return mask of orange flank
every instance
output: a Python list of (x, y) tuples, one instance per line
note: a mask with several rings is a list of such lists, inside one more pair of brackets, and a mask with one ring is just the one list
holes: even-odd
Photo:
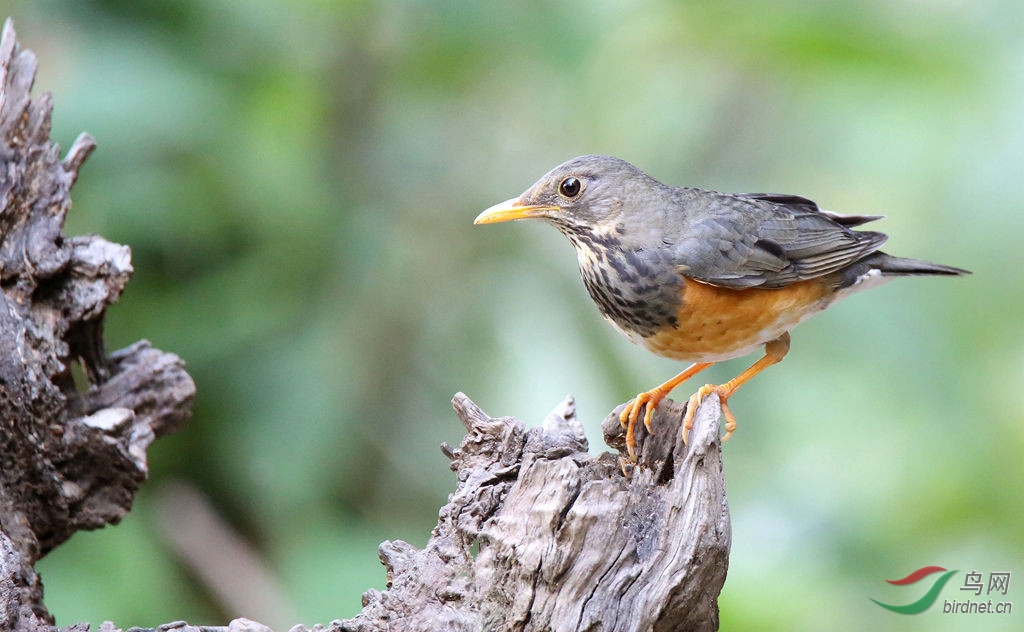
[(694, 362), (716, 362), (745, 355), (790, 330), (803, 320), (826, 307), (830, 296), (825, 282), (820, 277), (775, 289), (730, 289), (686, 279), (680, 308), (677, 315), (677, 328), (664, 328), (648, 338), (636, 341), (649, 350), (661, 356)]

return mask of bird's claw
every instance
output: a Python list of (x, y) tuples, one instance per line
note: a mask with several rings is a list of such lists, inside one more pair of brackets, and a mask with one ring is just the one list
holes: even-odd
[(736, 420), (728, 405), (728, 399), (734, 390), (724, 385), (716, 385), (706, 384), (697, 390), (689, 399), (683, 421), (682, 431), (684, 444), (688, 443), (688, 435), (693, 426), (693, 420), (696, 412), (705, 397), (713, 392), (718, 394), (723, 415), (725, 419), (725, 434), (722, 440), (728, 440), (736, 428)]
[(635, 447), (635, 427), (640, 415), (640, 410), (644, 410), (643, 423), (648, 432), (652, 432), (651, 422), (653, 414), (660, 402), (664, 398), (664, 394), (656, 390), (641, 393), (626, 405), (620, 415), (620, 423), (626, 430), (626, 445), (628, 454), (633, 463), (637, 462)]

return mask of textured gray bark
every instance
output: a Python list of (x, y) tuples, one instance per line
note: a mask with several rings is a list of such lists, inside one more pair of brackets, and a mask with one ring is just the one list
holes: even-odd
[[(423, 550), (401, 541), (385, 541), (378, 550), (388, 578), (386, 591), (369, 590), (363, 597), (364, 608), (356, 618), (313, 628), (333, 632), (589, 631), (593, 632), (706, 631), (718, 630), (717, 598), (727, 576), (730, 531), (719, 436), (720, 406), (716, 395), (709, 396), (696, 415), (688, 446), (682, 443), (680, 428), (685, 406), (665, 399), (654, 418), (655, 435), (638, 431), (639, 465), (626, 464), (624, 440), (616, 409), (604, 422), (605, 440), (620, 452), (591, 455), (570, 397), (537, 427), (529, 428), (513, 417), (491, 418), (460, 392), (452, 402), (467, 432), (459, 448), (442, 447), (458, 477), (458, 486), (439, 513), (439, 521)], [(221, 632), (227, 629), (185, 626), (181, 632)], [(234, 621), (234, 629), (258, 631), (257, 623)], [(296, 626), (292, 632), (305, 632), (308, 628)]]
[(719, 439), (720, 406), (714, 395), (697, 412), (688, 447), (682, 443), (680, 428), (685, 406), (665, 399), (654, 418), (655, 435), (638, 431), (639, 465), (623, 471), (625, 447), (617, 409), (604, 421), (605, 440), (620, 452), (590, 455), (570, 397), (539, 426), (527, 430), (518, 419), (488, 417), (466, 395), (458, 394), (453, 404), (468, 433), (458, 449), (446, 451), (458, 476), (458, 488), (440, 512), (438, 525), (422, 551), (402, 542), (384, 542), (379, 551), (387, 570), (388, 590), (364, 594), (364, 610), (355, 619), (331, 624), (334, 630), (364, 632), (379, 630), (656, 631), (714, 630), (718, 628), (717, 598), (727, 575), (730, 530)]
[[(70, 204), (69, 193), (82, 164), (96, 145), (85, 133), (77, 139), (63, 159), (49, 138), (52, 106), (50, 95), (30, 98), (37, 63), (31, 52), (18, 49), (12, 24), (6, 22), (0, 46), (0, 630), (49, 630), (53, 622), (42, 601), (42, 586), (33, 566), (40, 558), (80, 529), (93, 529), (118, 522), (129, 511), (135, 492), (147, 476), (146, 448), (156, 438), (179, 427), (188, 417), (195, 388), (178, 357), (153, 349), (145, 340), (108, 356), (102, 347), (105, 309), (118, 300), (132, 272), (129, 249), (94, 236), (68, 238), (61, 233)], [(90, 384), (80, 393), (71, 371), (72, 363), (79, 362)]]
[[(423, 550), (400, 541), (383, 542), (379, 550), (387, 575), (387, 590), (366, 592), (363, 611), (354, 619), (332, 622), (325, 628), (337, 632), (448, 630), (582, 631), (717, 630), (717, 599), (727, 574), (730, 532), (719, 436), (720, 405), (713, 394), (697, 412), (688, 447), (682, 441), (680, 427), (685, 406), (665, 399), (654, 418), (654, 435), (638, 427), (638, 465), (628, 464), (617, 409), (604, 421), (605, 441), (619, 452), (591, 455), (570, 397), (537, 427), (528, 429), (516, 418), (491, 418), (460, 393), (452, 403), (468, 433), (459, 447), (441, 446), (459, 480)], [(83, 133), (62, 160), (50, 139), (50, 96), (29, 97), (37, 63), (30, 52), (17, 49), (13, 27), (6, 23), (0, 48), (0, 511), (0, 631), (54, 630), (33, 565), (78, 530), (116, 523), (125, 515), (147, 473), (145, 450), (154, 439), (178, 428), (188, 418), (195, 388), (177, 356), (156, 350), (143, 341), (108, 356), (103, 349), (104, 310), (118, 299), (132, 272), (129, 249), (93, 236), (67, 238), (61, 232), (77, 172), (95, 144)], [(240, 618), (226, 626), (206, 627), (174, 622), (155, 629), (188, 632), (265, 632), (266, 626)], [(72, 362), (81, 363), (90, 385), (80, 392), (71, 374)], [(115, 632), (114, 624), (104, 623), (99, 630)], [(65, 630), (89, 630), (83, 622)]]

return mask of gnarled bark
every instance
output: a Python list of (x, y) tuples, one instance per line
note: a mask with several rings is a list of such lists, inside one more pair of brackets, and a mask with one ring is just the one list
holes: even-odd
[[(61, 230), (70, 205), (70, 190), (81, 166), (95, 146), (91, 137), (82, 133), (63, 158), (49, 137), (53, 102), (48, 94), (32, 99), (30, 92), (37, 69), (34, 55), (18, 48), (12, 23), (6, 21), (0, 46), (0, 630), (46, 630), (53, 621), (43, 605), (41, 584), (34, 568), (36, 561), (80, 529), (93, 529), (117, 522), (129, 511), (135, 492), (147, 476), (146, 449), (154, 439), (179, 427), (188, 418), (195, 389), (180, 360), (142, 341), (108, 356), (103, 347), (104, 311), (119, 298), (132, 272), (129, 249), (96, 236), (66, 237)], [(80, 393), (72, 373), (72, 364), (79, 361), (90, 385)]]
[(528, 430), (518, 419), (488, 417), (464, 394), (454, 398), (455, 410), (469, 432), (458, 449), (445, 449), (460, 480), (426, 547), (420, 551), (403, 542), (384, 542), (379, 550), (388, 573), (388, 589), (383, 593), (371, 590), (364, 597), (364, 610), (357, 618), (333, 624), (331, 629), (355, 632), (378, 630), (590, 630), (594, 631), (715, 630), (718, 626), (717, 598), (727, 573), (730, 531), (719, 438), (719, 408), (717, 397), (710, 397), (697, 413), (688, 447), (679, 432), (685, 406), (665, 399), (653, 419), (654, 436), (639, 431), (640, 465), (624, 468), (624, 443), (616, 409), (603, 423), (607, 442), (620, 448), (620, 454), (590, 455), (570, 397), (539, 426)]

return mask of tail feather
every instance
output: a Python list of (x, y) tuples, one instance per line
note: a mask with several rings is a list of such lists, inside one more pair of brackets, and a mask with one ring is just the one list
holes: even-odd
[(972, 273), (967, 270), (955, 267), (938, 264), (916, 259), (892, 256), (880, 251), (872, 254), (860, 260), (857, 264), (865, 264), (871, 268), (879, 270), (883, 275), (900, 276), (931, 275), (960, 276)]
[(924, 276), (928, 275), (949, 276), (960, 276), (972, 273), (968, 270), (915, 259), (892, 256), (877, 250), (838, 272), (835, 281), (837, 290), (856, 291), (876, 285), (896, 276)]

